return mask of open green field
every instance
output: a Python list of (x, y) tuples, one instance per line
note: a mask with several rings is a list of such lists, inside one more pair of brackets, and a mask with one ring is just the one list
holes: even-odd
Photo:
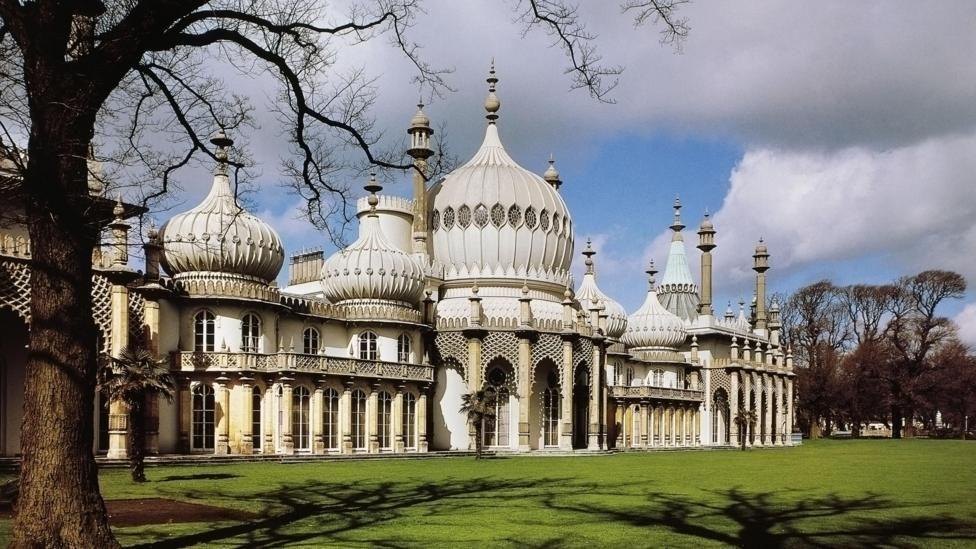
[[(565, 546), (702, 547), (737, 545), (760, 547), (851, 547), (976, 546), (976, 442), (926, 440), (822, 441), (789, 450), (640, 453), (584, 457), (510, 457), (476, 461), (470, 458), (400, 461), (164, 467), (148, 469), (150, 484), (132, 485), (122, 469), (102, 472), (105, 499), (163, 497), (255, 512), (259, 517), (245, 522), (163, 524), (116, 529), (123, 544), (148, 547), (236, 546), (504, 546), (559, 547)], [(0, 533), (6, 534), (10, 521), (3, 521)]]

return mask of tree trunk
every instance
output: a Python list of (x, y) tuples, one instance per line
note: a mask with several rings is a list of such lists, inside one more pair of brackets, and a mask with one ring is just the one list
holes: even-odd
[(128, 452), (130, 465), (131, 477), (134, 482), (146, 482), (144, 466), (146, 435), (145, 425), (146, 421), (144, 403), (145, 397), (134, 399), (129, 405), (128, 430)]
[(93, 427), (97, 342), (91, 299), (92, 253), (99, 231), (91, 216), (87, 191), (87, 148), (90, 137), (71, 137), (85, 134), (68, 128), (69, 118), (62, 110), (60, 116), (49, 113), (47, 119), (32, 111), (33, 128), (28, 147), (30, 161), (24, 178), (32, 250), (31, 277), (31, 319), (25, 388), (21, 446), (20, 494), (10, 547), (62, 547), (66, 548), (119, 547), (108, 526), (106, 510), (100, 493), (93, 451)]
[(902, 413), (900, 405), (896, 404), (891, 404), (891, 411), (892, 425), (891, 430), (893, 439), (898, 439), (902, 438)]
[(476, 436), (475, 445), (476, 459), (482, 459), (483, 443), (482, 431), (483, 429), (483, 424), (482, 420), (480, 420), (475, 422), (475, 438)]
[(813, 416), (810, 419), (809, 430), (808, 435), (811, 440), (821, 439), (821, 428), (820, 421), (819, 417)]

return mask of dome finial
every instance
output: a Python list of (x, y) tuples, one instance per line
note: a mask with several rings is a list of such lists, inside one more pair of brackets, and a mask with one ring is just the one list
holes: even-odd
[(554, 188), (558, 190), (562, 183), (559, 173), (554, 164), (555, 161), (552, 153), (550, 153), (550, 157), (548, 161), (549, 165), (543, 176), (546, 181)]
[(367, 200), (370, 207), (370, 216), (376, 216), (376, 207), (379, 201), (376, 194), (382, 190), (382, 186), (380, 186), (376, 180), (376, 173), (371, 171), (369, 183), (363, 187), (370, 194)]
[(498, 79), (495, 75), (495, 71), (494, 58), (492, 58), (488, 78), (486, 80), (489, 86), (489, 93), (485, 103), (485, 108), (488, 114), (486, 116), (490, 124), (494, 124), (498, 117), (497, 113), (500, 107), (500, 102), (495, 94)]
[(592, 248), (591, 244), (592, 244), (591, 240), (588, 236), (587, 240), (586, 247), (582, 253), (586, 258), (584, 261), (586, 268), (586, 274), (594, 274), (594, 262), (592, 258), (596, 253)]
[(217, 170), (219, 174), (227, 175), (228, 150), (234, 143), (232, 139), (228, 137), (224, 129), (222, 127), (210, 141), (216, 148), (215, 155), (218, 161)]
[(685, 226), (681, 221), (680, 215), (680, 211), (682, 207), (679, 196), (676, 195), (673, 206), (674, 210), (674, 219), (672, 224), (670, 227), (675, 233), (679, 233)]
[(653, 258), (649, 263), (648, 269), (645, 271), (648, 275), (649, 287), (649, 291), (654, 291), (656, 284), (655, 276), (658, 272), (655, 266)]

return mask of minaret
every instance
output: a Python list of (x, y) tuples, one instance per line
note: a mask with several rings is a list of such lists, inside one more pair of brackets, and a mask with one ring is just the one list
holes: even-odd
[(767, 249), (762, 238), (760, 238), (753, 255), (754, 263), (753, 270), (757, 273), (756, 282), (756, 330), (765, 333), (767, 328), (766, 297), (766, 272), (769, 268), (768, 260), (769, 256)]
[(428, 167), (427, 160), (433, 153), (430, 144), (430, 138), (433, 132), (430, 126), (430, 120), (423, 111), (424, 104), (419, 101), (417, 112), (412, 119), (410, 127), (407, 131), (410, 137), (410, 147), (407, 152), (414, 160), (413, 181), (414, 207), (414, 216), (412, 228), (413, 238), (413, 253), (427, 255), (428, 251), (427, 193), (426, 180), (428, 176)]
[(558, 191), (562, 183), (558, 170), (554, 167), (554, 158), (550, 153), (549, 166), (544, 173), (544, 178), (554, 189)]
[(699, 308), (699, 315), (710, 316), (714, 314), (712, 306), (712, 257), (711, 252), (716, 246), (714, 240), (715, 230), (706, 209), (703, 220), (698, 231), (699, 239), (698, 249), (702, 251), (701, 262), (701, 292)]

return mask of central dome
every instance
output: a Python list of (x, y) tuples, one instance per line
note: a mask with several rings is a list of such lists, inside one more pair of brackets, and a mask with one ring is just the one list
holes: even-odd
[(547, 281), (564, 285), (568, 280), (574, 240), (572, 221), (567, 206), (555, 188), (538, 175), (518, 165), (508, 154), (501, 143), (495, 121), (499, 104), (494, 94), (494, 76), (492, 71), (490, 94), (486, 105), (489, 121), (483, 143), (473, 158), (431, 188), (428, 196), (433, 244), (434, 259), (445, 267), (445, 280), (503, 277)]

